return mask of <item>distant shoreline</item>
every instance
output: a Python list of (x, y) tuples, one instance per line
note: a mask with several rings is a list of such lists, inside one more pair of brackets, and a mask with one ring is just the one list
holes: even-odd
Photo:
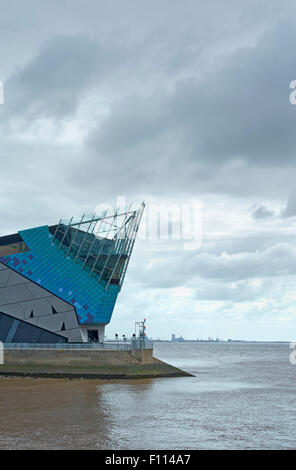
[(154, 343), (162, 342), (175, 344), (190, 343), (241, 343), (272, 343), (285, 344), (289, 344), (293, 341), (275, 341), (269, 340), (271, 341), (265, 340), (218, 340), (220, 341), (212, 340), (185, 340), (185, 339), (180, 341), (162, 340), (156, 339), (158, 340), (150, 339), (148, 340)]

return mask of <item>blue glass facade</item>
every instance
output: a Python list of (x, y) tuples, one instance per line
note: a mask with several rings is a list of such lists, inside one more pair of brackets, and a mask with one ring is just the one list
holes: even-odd
[(111, 282), (106, 290), (106, 282), (102, 279), (99, 283), (97, 277), (91, 276), (88, 270), (82, 269), (82, 263), (74, 260), (71, 256), (67, 256), (64, 250), (60, 249), (58, 245), (52, 241), (53, 237), (49, 230), (49, 226), (42, 226), (36, 228), (20, 231), (19, 235), (28, 248), (25, 252), (0, 257), (0, 261), (22, 275), (74, 306), (76, 311), (79, 324), (83, 325), (88, 324), (106, 324), (110, 322), (111, 317), (120, 288), (119, 284), (113, 284)]
[(114, 307), (123, 282), (144, 208), (144, 202), (138, 210), (131, 210), (131, 206), (126, 210), (104, 211), (101, 215), (85, 214), (79, 219), (60, 220), (57, 225), (36, 227), (0, 237), (0, 340), (6, 343), (51, 343), (69, 342), (67, 343), (103, 342), (105, 325), (110, 322)]

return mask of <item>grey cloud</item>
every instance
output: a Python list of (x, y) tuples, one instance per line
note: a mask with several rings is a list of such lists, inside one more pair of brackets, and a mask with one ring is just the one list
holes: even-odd
[(59, 145), (50, 145), (33, 142), (15, 142), (7, 141), (2, 135), (1, 142), (0, 202), (1, 212), (1, 224), (0, 231), (2, 236), (20, 229), (45, 224), (55, 224), (59, 218), (66, 218), (70, 215), (78, 215), (89, 208), (89, 212), (92, 212), (97, 201), (91, 201), (85, 192), (84, 196), (76, 185), (68, 185), (66, 179), (68, 168), (78, 155), (79, 150), (74, 147)]
[(228, 279), (235, 280), (259, 277), (264, 277), (286, 275), (296, 275), (296, 250), (294, 246), (284, 243), (278, 243), (261, 252), (257, 251), (252, 253), (244, 252), (232, 255), (226, 253), (222, 254), (218, 257), (211, 255), (204, 254), (197, 256), (194, 262), (194, 267), (196, 271), (201, 277), (221, 279)]
[(228, 57), (200, 81), (188, 80), (179, 83), (173, 103), (173, 116), (178, 117), (180, 126), (185, 125), (185, 137), (193, 142), (193, 150), (197, 158), (206, 158), (215, 162), (225, 160), (241, 158), (249, 164), (257, 166), (264, 164), (279, 166), (286, 165), (294, 161), (295, 145), (293, 130), (295, 126), (296, 110), (289, 102), (289, 84), (295, 73), (295, 67), (291, 45), (295, 36), (295, 26), (293, 22), (284, 22), (268, 32), (253, 46), (242, 48)]
[[(85, 34), (53, 37), (30, 61), (13, 73), (6, 83), (6, 106), (0, 109), (3, 118), (22, 118), (27, 124), (38, 118), (70, 119), (74, 118), (78, 105), (90, 91), (104, 80), (112, 83), (112, 87), (122, 87), (122, 92), (110, 106), (110, 114), (93, 129), (85, 140), (83, 159), (74, 163), (69, 174), (69, 184), (77, 177), (93, 191), (97, 188), (97, 174), (104, 174), (102, 185), (115, 187), (122, 192), (153, 191), (157, 193), (170, 193), (178, 191), (241, 194), (264, 191), (285, 193), (292, 180), (294, 145), (293, 133), (296, 109), (289, 102), (289, 83), (293, 77), (294, 65), (291, 59), (291, 39), (295, 35), (293, 22), (284, 22), (270, 30), (257, 43), (217, 57), (217, 64), (196, 78), (187, 63), (180, 63), (171, 82), (176, 82), (173, 92), (153, 81), (149, 87), (149, 68), (140, 54), (149, 54), (147, 40), (126, 49), (119, 46), (102, 44), (91, 36)], [(159, 57), (156, 65), (161, 64), (162, 77), (165, 81), (172, 66), (165, 71), (166, 60)], [(125, 89), (129, 76), (137, 92), (126, 94)], [(139, 91), (141, 78), (148, 72), (144, 93)], [(170, 57), (165, 40), (163, 52)], [(124, 80), (119, 72), (122, 66), (125, 70)], [(150, 50), (156, 49), (156, 43), (151, 43)], [(280, 154), (282, 168), (278, 168)], [(151, 66), (151, 78), (155, 74)], [(177, 79), (183, 73), (186, 78)], [(275, 179), (273, 167), (277, 167)], [(254, 216), (264, 215), (259, 211)]]
[(160, 258), (154, 262), (151, 266), (144, 268), (141, 274), (141, 279), (145, 281), (146, 287), (155, 287), (170, 288), (184, 285), (193, 286), (199, 284), (199, 278), (211, 280), (220, 280), (226, 282), (243, 280), (257, 278), (296, 275), (296, 248), (292, 245), (285, 243), (278, 243), (264, 251), (248, 252), (242, 252), (235, 254), (222, 253), (218, 256), (207, 253), (203, 253), (194, 256), (183, 253), (183, 254), (170, 259), (164, 258)]
[[(128, 95), (111, 106), (110, 115), (93, 129), (85, 142), (85, 154), (88, 165), (103, 171), (108, 179), (120, 184), (120, 189), (129, 191), (131, 174), (135, 173), (135, 182), (143, 180), (142, 190), (154, 188), (156, 192), (167, 191), (209, 192), (237, 194), (263, 193), (267, 191), (272, 194), (280, 193), (284, 197), (288, 187), (292, 182), (292, 172), (294, 165), (295, 143), (294, 134), (296, 110), (289, 102), (289, 84), (294, 76), (295, 65), (291, 55), (291, 45), (295, 36), (294, 23), (284, 22), (268, 31), (255, 45), (241, 48), (225, 57), (219, 57), (217, 65), (200, 78), (188, 77), (177, 81), (173, 92), (160, 88), (149, 93)], [(85, 161), (73, 169), (83, 180), (90, 177), (85, 171)], [(254, 217), (264, 215), (259, 210)], [(90, 185), (94, 180), (88, 179)]]
[(289, 217), (296, 216), (296, 193), (292, 193), (288, 199), (286, 206), (282, 212), (282, 217)]
[(274, 215), (276, 213), (265, 206), (259, 206), (253, 211), (252, 216), (255, 219), (265, 219)]
[(112, 114), (103, 121), (89, 137), (88, 142), (93, 148), (99, 148), (102, 153), (115, 155), (114, 154), (137, 147), (139, 144), (144, 145), (148, 141), (157, 139), (158, 135), (163, 133), (164, 124), (168, 118), (168, 114), (159, 104), (157, 97), (148, 99), (143, 97), (131, 95), (124, 98), (120, 103), (116, 103), (112, 109)]
[(66, 35), (54, 37), (47, 41), (33, 58), (14, 71), (5, 83), (5, 107), (1, 110), (5, 117), (16, 118), (22, 117), (30, 123), (32, 119), (45, 118), (54, 118), (58, 119), (69, 118), (74, 118), (78, 104), (92, 87), (97, 86), (115, 66), (119, 67), (124, 59), (124, 53), (116, 48), (101, 44), (93, 38), (84, 34), (78, 35)]
[(248, 280), (241, 280), (233, 284), (217, 282), (215, 283), (211, 282), (196, 288), (195, 298), (198, 300), (221, 301), (234, 302), (251, 302), (260, 299), (268, 294), (273, 285), (265, 280), (257, 285)]
[[(250, 230), (245, 232), (245, 234), (238, 237), (231, 237), (230, 233), (228, 237), (221, 237), (218, 244), (216, 239), (213, 241), (205, 239), (200, 250), (201, 253), (208, 253), (219, 257), (223, 252), (232, 255), (243, 253), (250, 253), (263, 252), (271, 248), (277, 244), (279, 240), (287, 245), (293, 246), (295, 239), (295, 234), (285, 231), (280, 228), (276, 229), (275, 226), (271, 231), (267, 226), (265, 230), (260, 230), (256, 231), (254, 225)], [(262, 223), (264, 224), (266, 219), (262, 219)]]

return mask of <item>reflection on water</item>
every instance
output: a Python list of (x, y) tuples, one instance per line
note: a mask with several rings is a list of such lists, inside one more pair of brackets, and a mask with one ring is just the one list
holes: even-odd
[(211, 343), (155, 343), (155, 356), (195, 374), (195, 377), (128, 381), (102, 382), (89, 380), (29, 379), (0, 379), (1, 416), (0, 421), (0, 448), (35, 449), (165, 449), (209, 449), (296, 448), (295, 430), (296, 420), (294, 396), (296, 366), (289, 364), (290, 351), (287, 344)]

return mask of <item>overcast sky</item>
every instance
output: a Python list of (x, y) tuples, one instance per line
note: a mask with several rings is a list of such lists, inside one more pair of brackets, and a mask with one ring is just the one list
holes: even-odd
[(132, 333), (135, 320), (146, 317), (148, 335), (167, 339), (174, 333), (189, 338), (211, 337), (274, 340), (296, 340), (296, 106), (289, 102), (289, 83), (296, 78), (296, 5), (294, 1), (190, 0), (82, 0), (0, 0), (0, 81), (4, 81), (5, 101), (0, 107), (0, 201), (1, 215), (0, 236), (33, 226), (56, 223), (60, 219), (92, 210), (103, 201), (116, 205), (116, 196), (123, 195), (128, 201), (171, 204), (200, 203), (202, 207), (202, 242), (200, 248), (189, 251), (169, 240), (160, 247), (146, 240), (137, 241), (123, 288), (118, 299), (107, 335)]

